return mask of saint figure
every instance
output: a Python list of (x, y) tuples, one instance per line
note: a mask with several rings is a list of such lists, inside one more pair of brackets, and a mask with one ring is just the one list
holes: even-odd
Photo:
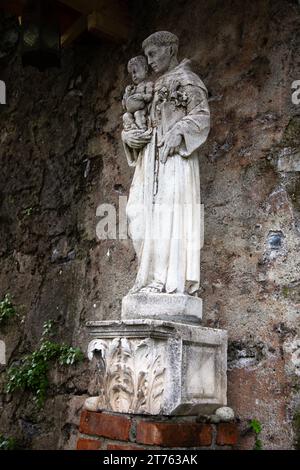
[(147, 129), (122, 130), (122, 138), (128, 162), (135, 170), (127, 206), (127, 215), (129, 223), (129, 231), (138, 259), (138, 271), (135, 283), (130, 292), (163, 293), (196, 294), (199, 288), (200, 278), (201, 218), (199, 155), (199, 149), (206, 140), (210, 129), (210, 116), (207, 98), (207, 90), (200, 78), (192, 71), (190, 61), (185, 59), (178, 64), (178, 38), (170, 32), (162, 31), (153, 34), (146, 39), (142, 45), (148, 64), (157, 75), (154, 85), (153, 99), (149, 104), (149, 116)]

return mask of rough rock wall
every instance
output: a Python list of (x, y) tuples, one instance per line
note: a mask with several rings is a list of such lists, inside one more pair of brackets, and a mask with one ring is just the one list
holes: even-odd
[[(127, 79), (125, 65), (132, 55), (140, 52), (139, 44), (149, 32), (166, 28), (180, 37), (180, 58), (190, 57), (209, 90), (212, 116), (212, 131), (201, 153), (201, 192), (205, 210), (205, 242), (202, 254), (202, 297), (204, 301), (204, 325), (228, 329), (229, 336), (228, 402), (235, 410), (243, 434), (249, 419), (260, 419), (263, 429), (261, 438), (264, 448), (282, 449), (300, 445), (300, 407), (299, 378), (300, 334), (299, 330), (300, 294), (299, 244), (300, 240), (300, 181), (293, 162), (299, 161), (300, 107), (291, 102), (291, 83), (300, 78), (299, 55), (300, 8), (296, 1), (281, 0), (233, 1), (166, 0), (155, 2), (136, 2), (135, 15), (136, 26), (134, 40), (122, 47), (104, 43), (77, 44), (63, 53), (62, 70), (40, 73), (32, 69), (22, 69), (18, 49), (1, 70), (0, 79), (6, 80), (9, 104), (0, 107), (0, 240), (0, 298), (9, 291), (24, 318), (23, 324), (16, 320), (1, 330), (1, 337), (6, 339), (9, 361), (36, 347), (45, 319), (57, 319), (59, 324), (58, 339), (85, 347), (84, 322), (90, 319), (110, 319), (120, 317), (120, 301), (134, 281), (136, 264), (133, 248), (128, 240), (98, 241), (95, 235), (97, 205), (111, 202), (118, 207), (119, 196), (128, 194), (132, 173), (125, 161), (120, 140), (120, 99)], [(14, 396), (0, 395), (0, 432), (16, 436), (29, 448), (74, 448), (79, 411), (88, 390), (90, 375), (86, 363), (79, 367), (51, 371), (53, 383), (44, 410), (37, 413), (28, 394)], [(254, 438), (245, 432), (240, 444), (242, 448), (252, 448)], [(1, 383), (5, 380), (2, 366)]]

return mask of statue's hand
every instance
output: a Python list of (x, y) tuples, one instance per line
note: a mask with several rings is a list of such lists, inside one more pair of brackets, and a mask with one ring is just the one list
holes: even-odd
[(150, 141), (152, 137), (151, 132), (138, 129), (134, 129), (134, 130), (125, 131), (124, 129), (122, 132), (122, 138), (123, 142), (133, 149), (140, 149), (150, 142)]
[(132, 95), (131, 94), (130, 98), (137, 101), (141, 101), (144, 100), (144, 94), (140, 93), (136, 93)]
[(168, 156), (172, 156), (178, 149), (182, 141), (182, 135), (173, 133), (172, 132), (168, 132), (159, 143), (157, 147), (164, 147), (162, 148), (161, 157), (161, 163), (165, 164), (168, 157)]

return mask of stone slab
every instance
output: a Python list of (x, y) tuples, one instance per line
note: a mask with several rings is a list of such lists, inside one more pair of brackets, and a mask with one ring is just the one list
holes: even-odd
[(171, 294), (161, 293), (157, 294), (153, 293), (139, 293), (135, 294), (129, 294), (122, 299), (122, 311), (121, 316), (122, 320), (133, 319), (152, 319), (192, 323), (200, 323), (202, 318), (202, 299), (193, 296), (181, 294)]

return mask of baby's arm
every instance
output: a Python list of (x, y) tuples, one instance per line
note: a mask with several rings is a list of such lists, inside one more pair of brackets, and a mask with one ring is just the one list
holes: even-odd
[(145, 96), (147, 96), (143, 93), (134, 93), (132, 96), (132, 98), (138, 101), (143, 101), (145, 100)]
[(146, 103), (149, 103), (151, 100), (153, 96), (154, 85), (153, 82), (146, 82), (145, 86), (145, 90), (144, 99)]
[(129, 86), (126, 86), (122, 101), (122, 105), (124, 110), (126, 110), (127, 106), (126, 105), (126, 101), (127, 99), (132, 93), (133, 86), (131, 85), (127, 85)]
[(134, 87), (133, 85), (129, 85), (125, 88), (124, 99), (126, 99), (131, 95), (132, 95), (134, 91)]

